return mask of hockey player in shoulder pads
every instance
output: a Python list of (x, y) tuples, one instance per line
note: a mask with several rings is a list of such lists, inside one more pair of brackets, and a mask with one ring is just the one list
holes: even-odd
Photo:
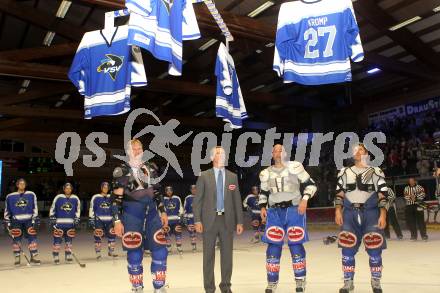
[(109, 192), (110, 188), (110, 184), (107, 182), (101, 182), (101, 193), (95, 194), (92, 198), (90, 203), (89, 214), (89, 223), (94, 232), (95, 250), (98, 261), (101, 257), (102, 238), (107, 236), (108, 246), (108, 256), (114, 256), (115, 243), (115, 239), (116, 235), (113, 226), (111, 206), (111, 198)]
[(133, 292), (143, 292), (143, 267), (142, 263), (144, 250), (151, 250), (151, 271), (153, 282), (154, 292), (166, 292), (164, 287), (166, 278), (167, 260), (166, 237), (163, 228), (169, 225), (162, 198), (158, 191), (159, 185), (153, 182), (156, 178), (155, 171), (151, 166), (142, 162), (141, 158), (143, 151), (142, 143), (136, 139), (129, 141), (127, 147), (129, 161), (114, 169), (113, 176), (112, 208), (115, 234), (122, 239), (123, 250), (127, 251), (128, 271)]
[(344, 277), (344, 286), (338, 291), (341, 293), (347, 293), (354, 290), (353, 280), (355, 269), (355, 256), (362, 241), (369, 256), (369, 261), (371, 273), (371, 285), (374, 293), (382, 293), (380, 282), (382, 271), (382, 250), (386, 248), (386, 242), (384, 238), (384, 230), (386, 223), (386, 210), (388, 198), (388, 188), (385, 181), (384, 174), (379, 167), (371, 167), (366, 164), (366, 158), (368, 158), (368, 152), (363, 144), (360, 144), (353, 149), (354, 166), (343, 168), (338, 175), (335, 200), (335, 221), (341, 227), (341, 231), (338, 236), (338, 243), (340, 248), (342, 248), (342, 265)]
[[(314, 182), (306, 171), (301, 163), (294, 161), (286, 161), (286, 154), (283, 145), (275, 145), (272, 152), (273, 159), (275, 164), (267, 168), (260, 173), (261, 189), (261, 193), (259, 202), (262, 220), (266, 222), (266, 229), (262, 240), (268, 245), (266, 253), (266, 265), (268, 285), (265, 292), (270, 293), (275, 292), (279, 280), (280, 262), (283, 243), (286, 236), (291, 254), (296, 283), (296, 292), (305, 292), (306, 266), (306, 253), (303, 245), (308, 239), (305, 214), (308, 200), (313, 197), (317, 189)], [(300, 192), (300, 186), (303, 186), (303, 193)]]
[(49, 215), (51, 227), (53, 228), (53, 258), (55, 264), (60, 264), (59, 255), (61, 244), (64, 238), (65, 244), (65, 261), (70, 264), (73, 260), (72, 255), (72, 242), (76, 235), (76, 230), (79, 225), (80, 219), (80, 210), (81, 206), (79, 198), (73, 194), (73, 187), (69, 182), (63, 185), (63, 194), (58, 194), (54, 199), (50, 209)]
[(12, 247), (15, 258), (15, 264), (16, 266), (20, 265), (20, 254), (22, 250), (22, 236), (24, 235), (28, 242), (28, 248), (31, 255), (30, 264), (40, 265), (40, 261), (38, 258), (37, 233), (39, 222), (37, 200), (35, 193), (31, 191), (26, 191), (26, 182), (23, 178), (19, 178), (16, 183), (17, 191), (7, 195), (5, 200), (4, 219), (5, 228), (13, 241)]

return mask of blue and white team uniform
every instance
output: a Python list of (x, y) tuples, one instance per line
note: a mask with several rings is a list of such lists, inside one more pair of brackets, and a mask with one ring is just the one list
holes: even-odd
[(216, 101), (216, 116), (222, 118), (224, 121), (229, 123), (234, 130), (242, 127), (242, 120), (248, 117), (241, 90), (234, 62), (225, 45), (221, 42), (218, 52), (216, 61), (215, 74), (217, 78)]
[[(338, 175), (335, 204), (343, 205), (343, 223), (338, 238), (339, 247), (342, 248), (342, 267), (344, 276), (344, 280), (352, 282), (355, 272), (355, 256), (362, 242), (369, 256), (369, 262), (372, 280), (380, 280), (382, 273), (382, 250), (386, 248), (386, 242), (383, 230), (378, 228), (378, 221), (380, 214), (380, 208), (385, 208), (387, 203), (387, 199), (379, 200), (378, 192), (387, 197), (388, 191), (384, 174), (380, 168), (374, 167), (368, 167), (362, 168), (355, 166), (341, 169)], [(341, 192), (344, 192), (341, 198)]]
[[(265, 232), (262, 241), (268, 244), (266, 255), (266, 268), (267, 272), (268, 288), (272, 289), (276, 288), (279, 278), (281, 252), (285, 237), (287, 236), (288, 245), (290, 250), (295, 278), (298, 288), (304, 289), (306, 273), (306, 253), (303, 244), (308, 241), (308, 236), (306, 224), (306, 214), (301, 215), (298, 211), (298, 206), (301, 200), (307, 200), (314, 196), (317, 189), (314, 182), (301, 163), (294, 161), (288, 161), (283, 167), (279, 168), (271, 166), (263, 170), (259, 175), (261, 184), (260, 207), (267, 207), (267, 219)], [(300, 191), (301, 184), (304, 189), (302, 195)]]
[(113, 189), (124, 188), (123, 195), (112, 195), (112, 210), (114, 222), (121, 221), (124, 227), (124, 233), (122, 237), (122, 245), (127, 254), (129, 280), (132, 285), (132, 291), (137, 292), (142, 292), (144, 286), (143, 279), (143, 266), (142, 262), (145, 249), (151, 251), (151, 275), (153, 280), (152, 283), (155, 290), (159, 290), (165, 285), (168, 253), (166, 246), (166, 239), (161, 220), (158, 211), (165, 212), (163, 204), (162, 196), (156, 192), (160, 186), (150, 184), (151, 178), (155, 178), (155, 170), (146, 164), (139, 167), (132, 167), (124, 163), (119, 167), (115, 168), (113, 184)]
[(126, 0), (125, 4), (130, 12), (129, 27), (129, 44), (138, 46), (147, 50), (157, 59), (169, 62), (169, 75), (181, 76), (183, 60), (182, 62), (183, 49), (182, 42), (185, 40), (192, 40), (200, 38), (200, 33), (193, 7), (193, 0)]
[(164, 198), (164, 204), (168, 217), (168, 221), (169, 229), (167, 237), (167, 245), (170, 252), (171, 249), (171, 235), (175, 235), (176, 246), (179, 253), (183, 252), (182, 251), (182, 231), (181, 216), (184, 214), (183, 207), (180, 197), (176, 195), (170, 196), (172, 197), (166, 196)]
[(72, 253), (72, 242), (76, 235), (76, 228), (79, 224), (80, 220), (80, 214), (81, 204), (79, 199), (75, 194), (68, 195), (62, 194), (58, 194), (54, 199), (51, 206), (49, 214), (50, 220), (53, 230), (53, 249), (52, 253), (56, 264), (59, 264), (59, 254), (63, 238), (65, 242), (65, 258), (67, 262), (72, 261), (71, 255)]
[(251, 225), (253, 229), (254, 233), (254, 237), (255, 241), (259, 241), (260, 239), (260, 233), (264, 231), (265, 227), (263, 223), (262, 224), (261, 214), (261, 210), (259, 204), (259, 195), (255, 195), (251, 193), (244, 199), (243, 204), (244, 208), (249, 212), (251, 219)]
[(364, 55), (358, 28), (351, 0), (335, 0), (308, 1), (310, 0), (283, 3), (280, 8), (276, 37), (273, 69), (283, 78), (285, 83), (294, 82), (307, 85), (312, 85), (347, 82), (352, 80), (350, 60), (358, 62), (363, 60)]
[[(24, 236), (28, 242), (28, 248), (31, 254), (31, 258), (35, 258), (38, 254), (37, 237), (37, 225), (39, 224), (37, 200), (35, 193), (31, 191), (25, 191), (24, 193), (14, 192), (7, 195), (5, 201), (4, 220), (9, 233), (13, 240), (12, 246), (14, 255), (18, 258), (20, 257), (22, 237)], [(18, 260), (17, 266), (19, 264)]]
[(114, 31), (110, 31), (98, 30), (85, 33), (81, 41), (68, 74), (69, 78), (78, 89), (79, 93), (85, 97), (84, 103), (85, 113), (85, 118), (90, 119), (97, 116), (119, 115), (128, 112), (130, 109), (131, 86), (139, 87), (147, 85), (145, 70), (140, 49), (135, 46), (129, 46), (128, 41), (128, 26), (114, 27)]
[(110, 194), (95, 194), (92, 198), (90, 203), (89, 214), (89, 221), (94, 229), (95, 251), (99, 259), (102, 243), (102, 239), (104, 236), (107, 237), (108, 245), (108, 252), (109, 256), (113, 255), (115, 247), (115, 239), (116, 235), (114, 230), (113, 223), (112, 209), (111, 208), (112, 204)]
[(196, 243), (197, 239), (196, 235), (194, 217), (192, 203), (193, 205), (194, 195), (190, 194), (190, 195), (186, 196), (184, 202), (184, 221), (186, 226), (189, 233), (191, 244), (193, 248), (193, 250), (196, 250)]

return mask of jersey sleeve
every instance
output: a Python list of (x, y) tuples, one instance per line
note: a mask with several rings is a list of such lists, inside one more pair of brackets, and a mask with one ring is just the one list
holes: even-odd
[(345, 38), (347, 49), (349, 56), (353, 62), (361, 62), (364, 58), (364, 53), (360, 37), (359, 28), (355, 16), (353, 8), (351, 1), (348, 1), (349, 7), (344, 10), (344, 21), (346, 29)]
[(148, 16), (152, 11), (152, 5), (151, 0), (126, 0), (125, 3), (126, 8), (131, 12), (145, 16)]
[(58, 196), (56, 196), (53, 201), (49, 212), (49, 217), (55, 217), (55, 212), (57, 211), (55, 211), (57, 199), (58, 199)]
[(215, 73), (221, 85), (222, 91), (223, 89), (224, 94), (229, 95), (233, 94), (232, 93), (232, 87), (233, 83), (229, 69), (227, 61), (226, 49), (223, 43), (221, 43), (219, 48), (218, 51), (216, 63)]
[(94, 218), (95, 216), (95, 202), (96, 196), (93, 196), (90, 203), (89, 212), (89, 218)]
[(11, 220), (11, 213), (8, 203), (8, 199), (9, 195), (7, 195), (5, 201), (4, 218), (5, 221), (8, 222)]
[(145, 69), (141, 52), (140, 48), (137, 46), (131, 46), (131, 66), (130, 79), (130, 83), (132, 86), (139, 87), (147, 85), (147, 79)]
[(182, 34), (182, 40), (192, 40), (200, 38), (201, 35), (195, 14), (193, 6), (193, 1), (191, 0), (186, 0), (185, 5), (183, 11)]
[(288, 16), (290, 10), (283, 4), (280, 8), (278, 19), (277, 29), (275, 43), (273, 69), (277, 72), (279, 76), (283, 76), (284, 70), (284, 61), (286, 58), (286, 53), (288, 50), (289, 45), (288, 42), (292, 41), (296, 38), (298, 34), (297, 30), (293, 24), (288, 21), (292, 18)]
[(77, 208), (75, 214), (75, 218), (79, 219), (80, 217), (81, 206), (81, 202), (78, 197), (76, 197), (77, 201)]
[(68, 76), (72, 83), (76, 86), (78, 90), (81, 95), (86, 95), (86, 86), (88, 83), (88, 75), (87, 73), (90, 67), (89, 56), (90, 52), (88, 47), (86, 44), (85, 40), (86, 34), (80, 43), (68, 73)]
[(32, 218), (34, 219), (38, 217), (38, 204), (36, 194), (32, 192), (33, 198), (33, 205), (34, 203), (33, 209), (33, 213)]

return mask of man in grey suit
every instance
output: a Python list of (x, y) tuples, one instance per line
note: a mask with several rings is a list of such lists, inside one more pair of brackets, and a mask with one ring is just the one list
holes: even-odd
[(221, 265), (221, 279), (220, 288), (222, 293), (231, 293), (231, 280), (233, 261), (233, 242), (234, 230), (239, 236), (243, 231), (243, 213), (241, 203), (241, 197), (238, 185), (238, 179), (235, 173), (229, 171), (224, 168), (225, 158), (225, 150), (221, 147), (217, 146), (210, 151), (211, 159), (213, 163), (213, 168), (202, 172), (198, 179), (196, 184), (197, 194), (193, 202), (193, 208), (196, 231), (203, 234), (203, 265), (204, 287), (206, 293), (211, 293), (215, 292), (214, 268), (215, 260), (215, 246), (217, 237), (219, 237), (220, 243)]

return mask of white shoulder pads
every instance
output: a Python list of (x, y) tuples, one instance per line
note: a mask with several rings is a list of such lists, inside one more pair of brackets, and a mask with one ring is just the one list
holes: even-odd
[(269, 171), (267, 167), (266, 169), (262, 170), (259, 175), (260, 181), (261, 183), (266, 182), (269, 180)]
[(289, 161), (287, 164), (287, 166), (289, 173), (296, 175), (297, 175), (303, 172), (304, 171), (304, 167), (300, 162), (294, 161)]

